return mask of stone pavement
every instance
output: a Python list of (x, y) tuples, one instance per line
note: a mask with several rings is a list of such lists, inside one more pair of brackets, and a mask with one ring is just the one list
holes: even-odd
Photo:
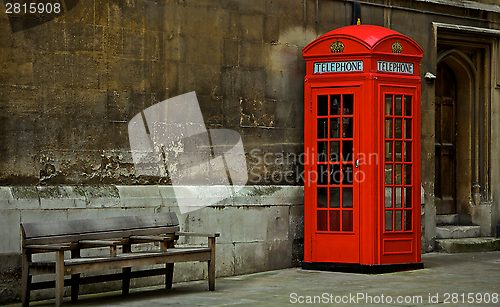
[[(433, 253), (422, 255), (425, 269), (419, 270), (377, 275), (368, 275), (315, 271), (306, 271), (299, 268), (295, 268), (231, 277), (216, 279), (216, 292), (207, 291), (207, 280), (174, 284), (173, 290), (166, 290), (156, 287), (134, 289), (129, 296), (124, 297), (117, 292), (81, 296), (78, 303), (73, 304), (65, 297), (64, 306), (92, 307), (96, 306), (125, 307), (190, 306), (290, 306), (330, 305), (375, 306), (435, 306), (442, 303), (451, 306), (500, 306), (500, 252), (486, 252), (482, 253), (451, 254)], [(33, 302), (29, 306), (52, 306), (54, 301)], [(19, 302), (9, 306), (20, 306)]]

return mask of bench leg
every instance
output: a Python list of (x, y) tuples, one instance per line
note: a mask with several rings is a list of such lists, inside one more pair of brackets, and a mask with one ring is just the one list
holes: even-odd
[(122, 271), (123, 276), (122, 283), (122, 295), (128, 295), (129, 293), (130, 286), (131, 268), (129, 267), (127, 268), (123, 268)]
[(210, 292), (215, 290), (215, 238), (209, 238), (209, 246), (211, 250), (211, 256), (209, 261), (208, 262), (208, 270), (209, 288)]
[(170, 289), (172, 288), (173, 278), (174, 263), (167, 263), (166, 266), (167, 272), (165, 276), (165, 287), (166, 289)]
[(22, 258), (22, 306), (25, 307), (29, 307), (30, 289), (32, 276), (30, 276), (30, 269), (29, 269), (31, 261), (31, 253), (28, 251), (23, 249)]
[[(78, 298), (79, 288), (80, 278), (80, 274), (75, 274), (71, 275), (71, 277), (72, 282), (71, 283), (71, 301), (73, 302), (77, 302)], [(71, 251), (71, 257), (74, 258), (80, 258), (80, 251), (81, 250), (77, 249)]]
[[(127, 295), (129, 294), (130, 284), (131, 268), (129, 267), (127, 268), (123, 268), (122, 271), (123, 278), (122, 279), (122, 295)], [(131, 251), (131, 244), (124, 244), (122, 248), (123, 248), (123, 253), (130, 253)]]
[(57, 307), (61, 307), (63, 302), (64, 286), (64, 251), (56, 251), (56, 257), (55, 278), (55, 306)]
[[(165, 288), (167, 289), (171, 289), (172, 287), (173, 279), (173, 275), (174, 263), (167, 263), (166, 266), (167, 272), (165, 275)], [(167, 251), (169, 247), (170, 248), (174, 248), (174, 242), (172, 241), (161, 242), (161, 251)]]

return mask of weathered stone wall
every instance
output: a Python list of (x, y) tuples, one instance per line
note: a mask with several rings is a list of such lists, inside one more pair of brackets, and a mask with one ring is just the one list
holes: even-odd
[[(80, 0), (75, 7), (60, 17), (37, 26), (12, 33), (7, 13), (0, 12), (0, 59), (2, 66), (0, 77), (0, 184), (144, 184), (169, 183), (168, 178), (146, 178), (135, 173), (130, 155), (127, 128), (128, 121), (140, 111), (160, 101), (187, 92), (196, 91), (207, 127), (224, 127), (234, 129), (241, 133), (247, 154), (254, 148), (264, 153), (300, 154), (303, 149), (302, 80), (305, 71), (300, 49), (309, 41), (298, 38), (289, 30), (302, 27), (302, 3), (298, 1), (154, 1), (147, 0), (109, 1)], [(255, 167), (252, 173), (252, 184), (265, 184), (275, 169), (292, 171), (287, 181), (277, 178), (274, 183), (296, 184), (296, 164), (290, 159), (288, 164)]]

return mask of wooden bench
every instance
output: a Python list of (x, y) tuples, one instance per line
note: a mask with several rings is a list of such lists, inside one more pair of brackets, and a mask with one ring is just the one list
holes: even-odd
[[(56, 221), (40, 223), (21, 223), (22, 235), (22, 306), (29, 306), (30, 290), (55, 288), (55, 299), (57, 307), (62, 306), (64, 290), (64, 286), (71, 286), (71, 301), (77, 301), (78, 297), (79, 285), (84, 284), (117, 280), (122, 280), (122, 294), (128, 294), (130, 285), (130, 279), (134, 278), (159, 275), (165, 275), (165, 284), (167, 289), (172, 288), (173, 268), (175, 262), (208, 261), (208, 278), (210, 291), (215, 290), (215, 239), (220, 234), (210, 234), (188, 233), (179, 232), (179, 223), (175, 213), (164, 213), (159, 214), (140, 216), (131, 216), (97, 219)], [(208, 238), (208, 247), (179, 248), (174, 245), (179, 236), (202, 236)], [(109, 248), (109, 255), (88, 257), (82, 256), (82, 249), (103, 248)], [(140, 243), (154, 243), (161, 246), (150, 251), (134, 251), (133, 246)], [(53, 252), (56, 257), (48, 261), (33, 261), (33, 254)], [(32, 283), (32, 275), (55, 274), (55, 280)], [(122, 269), (117, 273), (107, 273), (96, 276), (80, 276), (81, 273), (109, 270)], [(136, 271), (132, 271), (131, 267), (158, 265), (166, 265), (163, 267)], [(64, 275), (69, 275), (72, 277), (65, 280)]]

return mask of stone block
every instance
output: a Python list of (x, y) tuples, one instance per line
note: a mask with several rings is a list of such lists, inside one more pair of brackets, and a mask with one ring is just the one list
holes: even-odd
[(151, 207), (156, 208), (162, 206), (162, 199), (159, 191), (157, 186), (117, 186), (118, 191), (120, 200), (121, 207), (130, 208), (142, 208)]
[(472, 218), (473, 223), (480, 226), (480, 235), (483, 237), (490, 237), (496, 235), (496, 221), (492, 220), (494, 207), (492, 202), (481, 202), (480, 204), (473, 207)]
[(251, 242), (246, 243), (234, 243), (235, 261), (235, 275), (249, 274), (257, 272), (268, 271), (270, 268), (268, 257), (268, 247), (267, 243), (263, 242)]
[[(301, 101), (300, 97), (303, 97), (303, 77), (297, 73), (294, 72), (284, 71), (266, 70), (266, 81), (265, 96), (271, 99), (274, 99), (288, 103), (293, 102)], [(300, 123), (296, 120), (296, 125)]]
[[(73, 97), (74, 101), (71, 102), (71, 107), (66, 115), (70, 120), (75, 121), (77, 120), (91, 123), (96, 126), (102, 126), (104, 123), (107, 115), (106, 104), (108, 94), (106, 92), (98, 90), (76, 90)], [(96, 134), (92, 136), (94, 138), (101, 134)], [(91, 148), (92, 145), (87, 145), (84, 147)], [(90, 142), (91, 138), (84, 141)], [(99, 147), (94, 149), (100, 149)]]
[(67, 11), (63, 15), (57, 18), (58, 22), (71, 23), (76, 21), (77, 19), (79, 23), (81, 23), (90, 25), (94, 24), (95, 16), (96, 12), (94, 9), (93, 3), (86, 0), (81, 0), (77, 1), (72, 1), (67, 3), (66, 6)]
[(68, 211), (66, 210), (25, 210), (21, 212), (21, 223), (29, 222), (27, 223), (36, 222), (36, 223), (43, 222), (48, 222), (55, 221), (66, 220)]
[(216, 255), (215, 259), (216, 267), (216, 277), (230, 276), (234, 275), (234, 271), (235, 267), (234, 264), (235, 260), (234, 255), (234, 245), (230, 243), (224, 244), (225, 243), (220, 243), (216, 241)]
[(266, 5), (266, 1), (264, 0), (247, 1), (243, 0), (220, 0), (220, 7), (226, 10), (239, 12), (246, 13), (260, 14), (261, 15), (265, 14)]
[(159, 185), (158, 188), (160, 195), (162, 199), (162, 205), (168, 209), (173, 208), (177, 208), (177, 202), (174, 190), (172, 186), (168, 185)]
[(233, 98), (250, 100), (265, 100), (265, 71), (262, 69), (254, 70), (235, 67), (227, 67), (222, 69), (222, 93), (225, 98)]
[(449, 225), (445, 226), (440, 226), (435, 228), (437, 233), (436, 237), (439, 238), (451, 239), (464, 238), (468, 238), (479, 237), (481, 231), (479, 226), (460, 226)]
[[(304, 160), (305, 159), (304, 154), (304, 144), (303, 146), (304, 131), (303, 124), (298, 123), (298, 127), (286, 127), (282, 130), (284, 130), (285, 143), (283, 147), (285, 153), (291, 154), (295, 155), (289, 158), (290, 163), (294, 163), (299, 166), (303, 166)], [(300, 119), (304, 114), (296, 116)]]
[(174, 283), (183, 282), (187, 281), (194, 280), (206, 279), (208, 275), (208, 269), (207, 262), (181, 262), (174, 264), (174, 274), (173, 281)]
[(265, 15), (263, 19), (263, 42), (273, 44), (278, 42), (279, 38), (279, 18), (275, 16), (273, 16)]
[[(238, 208), (227, 208), (223, 211), (224, 215), (224, 220), (229, 230), (228, 242), (262, 242), (266, 240), (267, 234), (267, 225), (268, 221), (267, 216), (270, 209), (261, 207), (254, 207), (254, 208), (241, 210)], [(225, 230), (221, 230), (222, 233)]]
[(234, 206), (245, 205), (256, 205), (260, 206), (277, 205), (282, 205), (303, 204), (303, 187), (295, 186), (284, 186), (268, 185), (264, 186), (260, 185), (253, 185), (251, 186), (247, 186), (237, 192), (233, 198)]
[(241, 83), (241, 95), (245, 100), (250, 101), (256, 100), (260, 101), (264, 101), (265, 93), (265, 72), (262, 68), (257, 70), (253, 70), (241, 71), (243, 73), (238, 77), (241, 77), (240, 81)]
[[(302, 25), (298, 25), (296, 20), (287, 20), (288, 16), (284, 19), (280, 17), (280, 34), (278, 44), (293, 46), (297, 46), (298, 50), (302, 50), (305, 46), (315, 39), (316, 39), (318, 35), (316, 31), (311, 29), (315, 28), (310, 26), (305, 29)], [(286, 24), (290, 24), (290, 27), (286, 27)], [(302, 63), (304, 63), (302, 59)]]
[(3, 63), (0, 82), (1, 84), (24, 85), (33, 85), (34, 81), (33, 68), (33, 63), (31, 58), (31, 54), (27, 52), (16, 52), (15, 49), (9, 48), (2, 48), (0, 51), (0, 62)]
[[(208, 207), (182, 215), (178, 214), (179, 219), (182, 231), (206, 233), (220, 233), (220, 237), (216, 240), (221, 244), (231, 244), (235, 242), (248, 242), (265, 241), (267, 234), (267, 215), (270, 209), (268, 208), (259, 208), (245, 209), (229, 207)], [(180, 243), (199, 244), (207, 244), (207, 238), (190, 238), (181, 240)]]
[(232, 37), (236, 37), (242, 40), (247, 41), (256, 41), (261, 42), (263, 39), (263, 16), (260, 14), (233, 13), (231, 14), (231, 22), (232, 26), (231, 29)]
[(138, 1), (135, 0), (122, 2), (124, 1), (113, 2), (109, 3), (109, 7), (108, 24), (112, 27), (116, 28), (131, 29), (143, 29), (145, 26), (145, 18), (144, 1)]
[(40, 198), (41, 208), (44, 209), (51, 209), (82, 208), (86, 208), (86, 201), (85, 196), (75, 191), (75, 189), (71, 186), (41, 186), (37, 187)]
[(16, 209), (24, 210), (27, 209), (40, 209), (40, 197), (37, 188), (33, 186), (14, 186), (10, 188), (15, 206)]
[(238, 60), (239, 47), (239, 43), (237, 39), (225, 39), (223, 40), (222, 55), (222, 65), (232, 67), (238, 66), (239, 65)]
[[(221, 222), (220, 217), (217, 216), (218, 210), (208, 207), (207, 207), (190, 212), (181, 215), (177, 209), (172, 211), (177, 213), (181, 230), (185, 232), (210, 233), (220, 233), (223, 238), (217, 238), (217, 242), (225, 242), (225, 238), (227, 241), (228, 232), (226, 229), (224, 222)], [(191, 244), (208, 246), (208, 239), (205, 237), (199, 237), (181, 236), (179, 239), (179, 244)], [(224, 232), (227, 233), (223, 235)]]
[(52, 86), (55, 84), (54, 65), (54, 54), (47, 52), (40, 52), (38, 53), (34, 53), (33, 58), (33, 64), (34, 86)]
[(116, 207), (120, 207), (119, 190), (115, 186), (111, 185), (80, 185), (75, 187), (75, 192), (84, 195), (86, 199), (88, 208), (99, 208)]
[(268, 222), (267, 220), (266, 242), (285, 241), (289, 241), (289, 231), (290, 221), (289, 210), (289, 206), (273, 206), (269, 208), (269, 212), (267, 216)]
[(299, 239), (303, 239), (304, 237), (304, 205), (292, 205), (294, 206), (290, 206), (289, 219), (289, 239), (292, 240)]
[(177, 80), (177, 64), (173, 62), (152, 61), (151, 64), (151, 92), (155, 93), (158, 102), (162, 101), (170, 97), (176, 96), (178, 83)]
[[(130, 92), (122, 91), (108, 91), (106, 99), (106, 119), (112, 121), (129, 121), (134, 115), (129, 112), (131, 101)], [(140, 105), (141, 109), (145, 109), (143, 105)]]
[[(29, 87), (19, 87), (8, 85), (0, 85), (0, 100), (2, 104), (1, 108), (6, 114), (2, 114), (3, 120), (10, 120), (13, 122), (3, 122), (1, 123), (7, 127), (7, 131), (15, 131), (16, 124), (14, 125), (16, 117), (19, 115), (32, 114), (37, 112), (38, 110), (37, 106), (43, 102), (43, 96), (33, 89)], [(10, 116), (4, 116), (7, 114)]]
[(109, 60), (108, 81), (109, 90), (126, 91), (132, 91), (145, 92), (150, 91), (151, 67), (150, 61), (134, 60), (112, 58)]
[(190, 51), (186, 55), (186, 62), (192, 64), (198, 64), (219, 65), (222, 63), (223, 47), (223, 43), (221, 39), (216, 38), (208, 36), (185, 36), (186, 49)]
[(230, 23), (229, 13), (227, 11), (214, 9), (206, 7), (184, 6), (181, 15), (182, 33), (186, 35), (191, 35), (218, 38), (225, 37), (226, 33), (229, 31)]
[(9, 21), (8, 18), (0, 18), (0, 46), (2, 46), (5, 48), (12, 48), (12, 47), (14, 43), (14, 38), (11, 31), (11, 26)]
[(241, 104), (239, 100), (234, 98), (224, 98), (223, 105), (223, 125), (225, 128), (232, 129), (236, 128), (240, 126), (242, 113), (242, 108)]
[(94, 25), (87, 25), (79, 23), (66, 23), (64, 30), (61, 34), (61, 37), (65, 37), (67, 46), (66, 50), (69, 52), (91, 52), (96, 50), (95, 45), (96, 42), (95, 37), (96, 33)]
[[(294, 45), (278, 44), (266, 44), (269, 48), (270, 53), (269, 56), (269, 64), (268, 68), (273, 71), (280, 72), (299, 72), (298, 66), (302, 64), (302, 54), (301, 50), (298, 46)], [(301, 79), (303, 80), (303, 76)]]
[(110, 27), (107, 26), (99, 27), (102, 28), (103, 35), (103, 39), (100, 43), (102, 50), (109, 56), (121, 56), (123, 53), (123, 29)]
[(284, 133), (284, 129), (263, 129), (260, 127), (244, 127), (241, 129), (242, 133), (241, 133), (246, 152), (250, 152), (250, 150), (255, 149), (259, 149), (263, 151), (263, 152), (268, 151), (271, 153), (282, 152), (282, 144), (276, 144), (276, 139), (282, 139)]
[(1, 227), (0, 236), (0, 240), (2, 243), (0, 246), (0, 254), (7, 253), (21, 253), (21, 235), (20, 224), (21, 220), (20, 211), (16, 210), (0, 210), (0, 223)]
[(276, 126), (275, 125), (276, 102), (273, 100), (251, 100), (243, 99), (241, 102), (242, 109), (241, 116), (241, 124), (245, 126), (272, 127)]
[(50, 38), (47, 43), (48, 43), (48, 50), (52, 53), (56, 53), (67, 52), (68, 49), (67, 28), (69, 24), (63, 23), (55, 23), (49, 22), (47, 30)]
[(204, 121), (206, 126), (214, 126), (218, 128), (222, 127), (224, 122), (223, 117), (223, 101), (222, 96), (197, 95), (198, 100), (201, 111), (202, 112)]
[(11, 192), (10, 187), (0, 187), (0, 210), (12, 209), (16, 208), (15, 204), (14, 199)]
[(249, 41), (239, 40), (239, 64), (241, 67), (245, 67), (253, 69), (258, 69), (265, 68), (269, 67), (269, 45), (265, 44), (261, 41)]
[(144, 1), (145, 19), (145, 27), (146, 31), (154, 31), (158, 32), (166, 30), (164, 27), (167, 16), (167, 10), (166, 5), (158, 1)]
[(125, 216), (134, 216), (143, 215), (154, 214), (154, 208), (128, 208), (124, 209), (118, 208), (106, 208), (98, 209), (88, 208), (86, 209), (76, 209), (68, 210), (68, 220), (83, 219), (94, 219), (114, 217)]
[(291, 254), (292, 246), (292, 241), (288, 240), (279, 240), (271, 242), (267, 242), (267, 254), (269, 266), (269, 270), (277, 270), (292, 267), (292, 252)]
[(241, 69), (237, 67), (225, 67), (221, 69), (222, 87), (222, 94), (226, 99), (231, 98), (241, 100), (241, 82), (239, 77)]
[(123, 57), (133, 60), (141, 60), (145, 59), (146, 46), (153, 48), (157, 47), (154, 45), (150, 46), (146, 44), (146, 33), (144, 32), (127, 31), (123, 31)]
[(49, 22), (37, 26), (26, 31), (22, 31), (18, 32), (13, 35), (10, 31), (10, 27), (6, 27), (9, 32), (9, 36), (12, 37), (13, 44), (10, 46), (18, 50), (29, 51), (28, 54), (34, 50), (43, 51), (48, 51), (50, 42), (53, 38), (53, 33), (50, 29)]
[(220, 66), (216, 65), (192, 64), (179, 63), (179, 91), (183, 93), (193, 91), (195, 91), (197, 95), (211, 95), (220, 96), (221, 88), (221, 81)]
[(74, 55), (63, 53), (54, 53), (54, 79), (56, 84), (61, 87), (67, 88), (71, 88), (73, 84), (73, 76), (74, 76), (72, 67)]
[(174, 4), (166, 4), (165, 9), (165, 17), (162, 21), (162, 29), (159, 31), (165, 31), (166, 36), (180, 34), (183, 26), (183, 16), (181, 6)]
[(284, 143), (290, 143), (290, 138), (293, 139), (293, 143), (303, 143), (303, 134), (299, 134), (299, 129), (286, 129), (287, 128), (303, 128), (304, 122), (303, 120), (304, 116), (304, 106), (302, 102), (296, 101), (276, 101), (275, 104), (275, 126), (279, 128), (285, 128), (287, 132), (285, 136), (289, 138)]
[(162, 46), (159, 51), (160, 60), (163, 60), (179, 62), (185, 62), (186, 54), (186, 47), (185, 38), (179, 34), (158, 33), (158, 37), (160, 46)]

